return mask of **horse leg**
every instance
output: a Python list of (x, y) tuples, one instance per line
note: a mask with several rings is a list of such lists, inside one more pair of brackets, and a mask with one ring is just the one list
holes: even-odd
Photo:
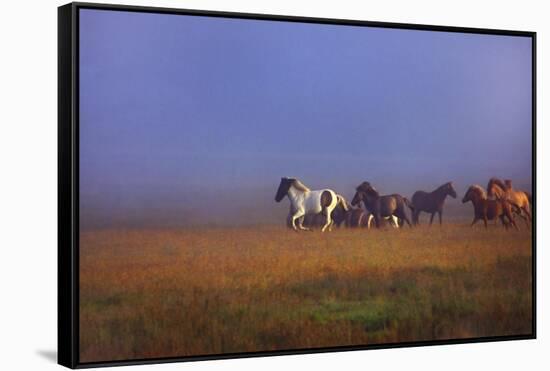
[(502, 223), (505, 228), (505, 230), (508, 230), (508, 226), (509, 227), (507, 222), (506, 221), (504, 214), (503, 214), (498, 217), (500, 218), (495, 218), (495, 221), (499, 221), (497, 220), (500, 219)]
[(474, 218), (471, 224), (471, 227), (473, 227), (479, 219), (478, 217), (474, 217)]
[(512, 215), (516, 214), (517, 215), (523, 219), (527, 227), (529, 228), (529, 218), (525, 215), (524, 214), (524, 209), (521, 208), (517, 208), (512, 211)]
[(411, 229), (412, 227), (412, 225), (406, 214), (405, 213), (401, 219), (405, 221)]
[(398, 217), (401, 222), (400, 226), (403, 226), (405, 222), (412, 228), (412, 225), (404, 209), (405, 208), (398, 208), (395, 212), (395, 216)]
[(525, 224), (527, 228), (528, 229), (529, 229), (531, 224), (531, 220), (529, 216), (525, 219), (523, 220), (525, 220)]
[(391, 215), (390, 217), (390, 221), (393, 228), (398, 228), (400, 227), (400, 223), (404, 223), (402, 221), (402, 219), (400, 219), (396, 216), (395, 215)]
[(486, 230), (488, 227), (488, 222), (486, 214), (483, 219), (484, 221), (484, 225)]
[(516, 230), (520, 230), (519, 229), (514, 219), (511, 219), (509, 218), (510, 223), (508, 224), (511, 224)]
[(525, 214), (526, 214), (527, 218), (526, 221), (527, 219), (530, 223), (532, 221), (532, 217), (530, 211), (529, 206), (524, 206), (522, 209)]
[(513, 217), (513, 213), (512, 212), (508, 210), (509, 211), (505, 212), (506, 216), (508, 219), (510, 223), (516, 230), (520, 230), (519, 229)]
[(381, 226), (381, 222), (380, 217), (381, 217), (379, 212), (377, 212), (373, 214), (374, 219), (376, 227), (379, 229)]
[(442, 210), (439, 210), (438, 212), (440, 227), (442, 224)]
[(373, 214), (369, 214), (367, 218), (367, 229), (371, 229), (372, 225), (372, 222), (374, 218)]
[(287, 228), (292, 228), (292, 213), (289, 213), (287, 217), (286, 222)]
[(357, 227), (355, 226), (359, 227), (360, 225), (362, 214), (359, 218), (357, 222), (357, 226), (353, 219), (353, 215), (350, 211), (346, 216), (346, 226), (350, 228)]
[(433, 212), (432, 214), (431, 212), (430, 222), (430, 226), (432, 225), (435, 214), (435, 212)]
[(336, 225), (336, 222), (335, 224), (334, 220), (331, 219), (330, 223), (328, 225), (328, 231), (331, 232), (334, 225)]
[(303, 224), (305, 220), (305, 215), (304, 215), (299, 218), (298, 219), (298, 226), (300, 230), (309, 231), (313, 231), (311, 230), (313, 229), (309, 228), (314, 225), (310, 225), (310, 227), (305, 227), (304, 228)]
[[(298, 219), (305, 215), (305, 212), (301, 210), (297, 210), (292, 216), (291, 223), (291, 225), (294, 230), (294, 231), (298, 231), (297, 227), (296, 226), (296, 219)], [(303, 227), (302, 222), (302, 220), (298, 220), (298, 226), (300, 230), (310, 230), (307, 228)]]
[(331, 211), (330, 211), (327, 209), (325, 209), (325, 213), (326, 217), (325, 225), (322, 227), (321, 232), (324, 232), (327, 228), (328, 226), (330, 232), (331, 228), (330, 228), (333, 222), (331, 218)]
[[(365, 226), (365, 219), (363, 218), (367, 217), (363, 214), (360, 214), (356, 221), (353, 224), (353, 226), (358, 226), (356, 227), (360, 228)], [(367, 223), (366, 225), (368, 229), (368, 216), (367, 218)]]

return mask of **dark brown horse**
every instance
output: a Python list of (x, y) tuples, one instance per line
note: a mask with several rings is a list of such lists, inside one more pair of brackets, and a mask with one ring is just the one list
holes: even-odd
[(494, 220), (499, 218), (507, 230), (508, 224), (511, 223), (517, 230), (518, 228), (512, 216), (512, 207), (511, 203), (504, 199), (498, 199), (492, 200), (488, 199), (485, 191), (480, 185), (473, 185), (469, 187), (462, 201), (464, 203), (471, 201), (474, 207), (474, 218), (471, 227), (478, 221), (483, 220), (486, 229), (488, 220)]
[(393, 215), (402, 220), (404, 220), (410, 227), (411, 224), (405, 210), (407, 206), (411, 207), (409, 200), (398, 194), (394, 194), (381, 196), (375, 188), (368, 182), (363, 182), (356, 188), (356, 192), (351, 204), (354, 206), (363, 203), (367, 211), (373, 215), (376, 226), (379, 228), (381, 224), (382, 218), (388, 217)]
[(454, 198), (458, 197), (453, 186), (452, 182), (447, 182), (431, 192), (419, 191), (415, 192), (412, 197), (412, 208), (411, 208), (413, 224), (419, 224), (419, 216), (421, 212), (426, 212), (431, 214), (430, 221), (430, 225), (432, 225), (435, 214), (438, 213), (440, 226), (442, 223), (442, 216), (444, 203), (447, 196)]

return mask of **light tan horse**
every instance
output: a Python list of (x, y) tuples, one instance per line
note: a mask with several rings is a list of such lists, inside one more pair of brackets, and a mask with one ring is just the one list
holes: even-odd
[(503, 199), (508, 201), (512, 206), (514, 212), (525, 220), (528, 226), (531, 219), (531, 209), (528, 195), (524, 191), (515, 190), (512, 186), (511, 180), (507, 180), (503, 181), (497, 178), (491, 178), (487, 186), (487, 192), (490, 197), (494, 197), (497, 199)]
[(504, 198), (499, 198), (491, 200), (488, 199), (485, 191), (480, 185), (471, 185), (462, 200), (463, 204), (471, 201), (474, 207), (474, 218), (471, 224), (472, 227), (478, 220), (483, 220), (485, 228), (487, 229), (488, 221), (500, 219), (504, 227), (508, 230), (509, 224), (518, 229), (512, 215), (512, 208), (511, 203)]

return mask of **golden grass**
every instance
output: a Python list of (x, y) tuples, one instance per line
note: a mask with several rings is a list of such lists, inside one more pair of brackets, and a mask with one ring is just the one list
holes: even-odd
[(81, 234), (80, 269), (80, 347), (81, 362), (321, 347), (490, 336), (528, 334), (532, 332), (531, 234), (527, 231), (509, 232), (493, 227), (487, 231), (457, 224), (440, 227), (396, 230), (337, 230), (330, 233), (295, 233), (281, 227), (156, 230), (112, 230), (85, 232)]

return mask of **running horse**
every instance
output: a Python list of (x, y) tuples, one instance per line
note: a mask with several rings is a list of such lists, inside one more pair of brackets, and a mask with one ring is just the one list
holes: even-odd
[[(334, 226), (341, 227), (342, 224), (348, 226), (349, 215), (353, 210), (347, 202), (344, 197), (337, 193), (337, 198), (340, 200), (332, 212), (331, 215), (332, 222), (331, 227)], [(317, 214), (309, 214), (302, 217), (302, 226), (306, 227), (323, 227), (325, 223), (326, 219), (325, 215), (322, 212)], [(294, 210), (291, 204), (289, 213), (287, 219), (287, 225), (290, 229), (292, 227), (291, 223), (292, 215), (294, 214)], [(344, 202), (347, 207), (347, 211), (344, 207)]]
[(378, 192), (370, 183), (365, 181), (356, 188), (356, 192), (351, 204), (354, 206), (363, 202), (366, 209), (368, 211), (372, 214), (377, 228), (379, 228), (381, 223), (382, 218), (385, 218), (393, 216), (405, 221), (410, 227), (411, 225), (404, 208), (407, 206), (411, 207), (409, 200), (398, 194), (394, 194), (381, 196)]
[[(347, 210), (344, 210), (342, 206), (339, 203), (333, 212), (332, 217), (335, 223), (339, 228), (343, 220), (345, 222), (345, 226), (349, 228), (363, 228), (371, 229), (374, 218), (373, 214), (367, 212), (360, 207), (353, 206), (346, 201), (344, 197), (339, 194), (336, 195), (347, 205)], [(399, 219), (393, 215), (383, 218), (386, 220), (395, 228), (400, 228)]]
[[(291, 207), (290, 225), (295, 230), (310, 230), (302, 225), (303, 217), (310, 214), (317, 214), (322, 213), (325, 217), (325, 222), (321, 230), (323, 232), (333, 224), (331, 214), (338, 204), (341, 204), (343, 208), (347, 211), (347, 206), (344, 200), (338, 197), (334, 191), (329, 189), (315, 190), (311, 190), (297, 179), (294, 178), (282, 177), (275, 198), (275, 202), (280, 202), (286, 196), (290, 199)], [(298, 218), (298, 227), (295, 225)]]
[(504, 199), (510, 202), (513, 211), (525, 220), (527, 226), (531, 220), (530, 195), (525, 192), (513, 189), (511, 180), (507, 180), (503, 181), (494, 177), (489, 180), (487, 187), (487, 193), (489, 197), (494, 197), (497, 199)]
[(431, 192), (419, 191), (415, 192), (412, 197), (412, 208), (411, 208), (413, 224), (418, 226), (419, 222), (419, 216), (421, 212), (426, 212), (431, 214), (430, 221), (430, 225), (432, 225), (435, 214), (437, 213), (439, 217), (439, 223), (442, 224), (442, 216), (444, 203), (447, 196), (454, 198), (456, 198), (457, 194), (453, 186), (452, 182), (447, 182)]
[(510, 202), (503, 198), (498, 199), (488, 199), (485, 191), (480, 185), (471, 185), (462, 200), (463, 203), (471, 201), (474, 207), (474, 218), (471, 224), (472, 227), (478, 220), (483, 220), (486, 230), (488, 220), (497, 220), (498, 217), (507, 230), (508, 224), (511, 223), (517, 230), (518, 228), (512, 216), (512, 206)]

